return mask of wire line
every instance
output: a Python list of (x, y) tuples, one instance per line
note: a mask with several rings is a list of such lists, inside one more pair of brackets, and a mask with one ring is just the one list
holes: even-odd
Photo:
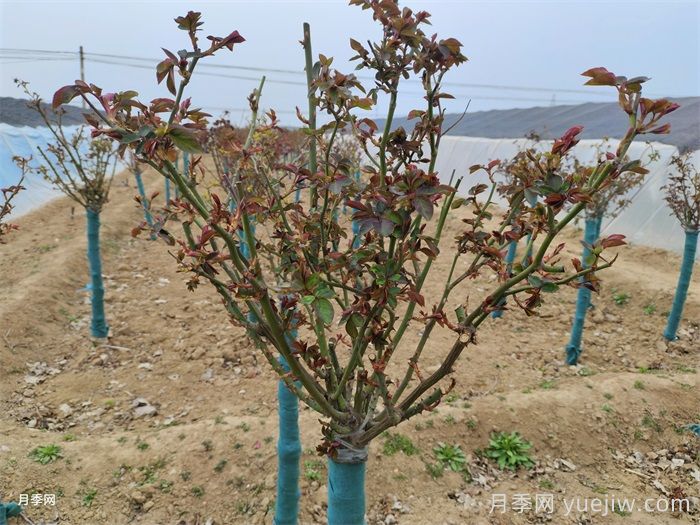
[[(609, 94), (595, 90), (564, 88), (553, 88), (534, 86), (471, 83), (455, 81), (446, 81), (445, 87), (451, 90), (451, 86), (502, 91), (541, 92), (550, 94), (557, 93), (576, 93), (596, 97), (609, 97)], [(289, 75), (305, 75), (304, 70), (299, 70), (238, 65), (214, 64), (201, 64), (200, 67), (204, 68), (249, 71), (264, 73), (275, 73)], [(109, 63), (100, 61), (97, 59), (112, 59), (148, 62), (154, 64), (159, 62), (163, 59), (103, 53), (85, 52), (84, 56), (94, 62)], [(68, 51), (57, 51), (24, 49), (14, 48), (0, 48), (0, 53), (14, 53), (18, 52), (29, 53), (62, 54), (67, 54), (78, 57), (78, 52)], [(277, 80), (278, 83), (285, 83), (293, 85), (305, 85), (305, 82), (296, 82), (289, 80)], [(363, 80), (373, 81), (372, 77), (357, 76)], [(245, 80), (254, 79), (250, 77), (238, 77), (233, 76), (229, 78), (239, 78)], [(421, 82), (417, 79), (408, 79), (409, 82)], [(650, 96), (658, 96), (651, 93)]]

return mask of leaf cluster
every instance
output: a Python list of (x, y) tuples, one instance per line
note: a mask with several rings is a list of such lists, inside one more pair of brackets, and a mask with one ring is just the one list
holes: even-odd
[(31, 163), (31, 159), (16, 158), (15, 162), (23, 169), (27, 169), (38, 174), (83, 208), (99, 213), (108, 199), (110, 188), (117, 163), (117, 151), (111, 139), (99, 137), (99, 133), (93, 133), (91, 139), (87, 133), (84, 125), (72, 134), (68, 134), (62, 122), (63, 109), (59, 107), (50, 114), (37, 93), (31, 91), (27, 82), (16, 80), (17, 84), (29, 97), (28, 107), (36, 111), (54, 138), (44, 147), (38, 147), (39, 158), (36, 163)]
[(0, 244), (4, 244), (9, 233), (18, 228), (14, 224), (7, 222), (7, 218), (11, 213), (14, 207), (13, 202), (19, 192), (25, 189), (22, 185), (28, 169), (28, 161), (20, 157), (13, 157), (13, 161), (16, 162), (22, 173), (18, 182), (10, 186), (4, 188), (0, 188)]
[(500, 432), (492, 435), (485, 453), (486, 457), (495, 460), (500, 469), (516, 470), (521, 467), (530, 468), (534, 464), (529, 454), (532, 444), (526, 440), (522, 438), (518, 432)]
[(665, 192), (665, 199), (672, 212), (687, 231), (691, 232), (700, 230), (700, 172), (692, 160), (691, 153), (687, 152), (673, 157), (670, 164), (671, 170), (668, 177), (668, 183), (662, 188)]

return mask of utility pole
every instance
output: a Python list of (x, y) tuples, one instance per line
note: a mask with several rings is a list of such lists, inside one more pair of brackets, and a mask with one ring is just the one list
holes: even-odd
[[(84, 61), (84, 54), (83, 47), (82, 44), (79, 48), (80, 70), (80, 77), (81, 81), (85, 82)], [(86, 110), (86, 106), (85, 101), (81, 96), (82, 104), (82, 108)]]

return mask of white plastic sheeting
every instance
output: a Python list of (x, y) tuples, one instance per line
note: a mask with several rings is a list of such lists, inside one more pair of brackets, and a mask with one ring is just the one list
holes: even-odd
[[(677, 151), (677, 147), (658, 143), (652, 143), (653, 150), (658, 154), (658, 159), (648, 163), (649, 144), (635, 141), (630, 147), (628, 155), (631, 159), (640, 158), (650, 171), (641, 187), (634, 189), (629, 196), (632, 203), (614, 219), (604, 219), (601, 234), (617, 233), (627, 235), (627, 242), (670, 250), (679, 253), (683, 251), (684, 231), (666, 203), (661, 188), (665, 185), (670, 172), (669, 161)], [(485, 164), (492, 160), (499, 159), (504, 161), (510, 159), (524, 146), (531, 146), (532, 142), (525, 139), (496, 139), (446, 136), (442, 138), (436, 168), (442, 181), (446, 183), (454, 170), (455, 178), (464, 177), (459, 192), (464, 194), (475, 184), (489, 182), (483, 170), (469, 175), (469, 167), (476, 164)], [(573, 150), (573, 155), (582, 162), (592, 163), (595, 159), (601, 140), (581, 140)], [(695, 166), (700, 168), (700, 150), (693, 153)], [(547, 148), (551, 146), (551, 141), (542, 141), (537, 147)], [(615, 149), (620, 141), (610, 140), (608, 145)]]
[[(661, 188), (666, 182), (670, 170), (669, 159), (678, 152), (675, 146), (653, 143), (653, 148), (660, 157), (646, 166), (650, 171), (641, 187), (634, 190), (630, 196), (632, 203), (617, 218), (603, 220), (602, 234), (620, 233), (626, 235), (629, 242), (670, 250), (680, 253), (683, 247), (684, 232), (666, 204)], [(533, 144), (526, 139), (497, 139), (445, 136), (442, 140), (436, 167), (443, 182), (447, 182), (454, 169), (456, 177), (464, 177), (460, 190), (464, 193), (475, 184), (488, 182), (484, 171), (469, 175), (469, 167), (475, 164), (485, 164), (494, 159), (509, 160), (524, 146)], [(45, 147), (53, 138), (48, 128), (16, 127), (0, 122), (0, 187), (6, 187), (19, 181), (20, 171), (12, 160), (13, 155), (38, 158), (37, 147)], [(23, 184), (27, 189), (15, 198), (14, 218), (62, 194), (36, 174), (30, 174)], [(582, 162), (593, 162), (601, 140), (581, 140), (572, 153)], [(640, 158), (648, 155), (649, 147), (648, 143), (636, 142), (630, 146), (629, 158)], [(700, 169), (700, 150), (693, 153), (693, 163)], [(544, 141), (538, 144), (547, 149), (552, 141)], [(67, 134), (75, 132), (78, 126), (66, 128)], [(615, 148), (619, 142), (610, 139), (610, 147)]]
[[(44, 127), (35, 128), (26, 126), (16, 127), (4, 123), (0, 123), (0, 189), (16, 184), (20, 179), (21, 171), (13, 161), (13, 156), (19, 156), (27, 158), (32, 157), (34, 161), (32, 165), (41, 160), (37, 148), (44, 149), (49, 142), (55, 142), (55, 139), (48, 128)], [(15, 218), (19, 215), (27, 212), (62, 194), (39, 175), (31, 173), (27, 175), (23, 183), (26, 190), (19, 193), (12, 201), (14, 208), (11, 216)], [(80, 126), (64, 127), (65, 135), (70, 136), (78, 130)]]

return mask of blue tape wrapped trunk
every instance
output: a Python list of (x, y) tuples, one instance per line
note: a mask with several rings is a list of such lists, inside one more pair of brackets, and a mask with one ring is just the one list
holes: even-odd
[(99, 212), (87, 208), (87, 254), (91, 279), (91, 291), (92, 295), (91, 306), (91, 336), (98, 338), (105, 338), (108, 334), (108, 327), (105, 316), (104, 307), (104, 289), (102, 275), (100, 249), (100, 217)]
[[(274, 525), (296, 525), (299, 511), (299, 501), (301, 493), (299, 485), (301, 452), (302, 452), (298, 420), (298, 399), (287, 387), (281, 378), (278, 382), (278, 416), (279, 426), (277, 447), (278, 457), (277, 481), (275, 507)], [(251, 254), (250, 247), (242, 230), (238, 230), (241, 254), (249, 260)], [(281, 355), (278, 359), (285, 371), (289, 372), (289, 365)], [(291, 331), (286, 336), (288, 343), (293, 342), (296, 338), (296, 331)], [(232, 198), (230, 202), (230, 211), (235, 211), (236, 205)], [(253, 235), (255, 235), (255, 222), (251, 220), (250, 225)], [(252, 322), (256, 321), (254, 314), (248, 313), (248, 319)]]
[[(575, 311), (570, 339), (566, 347), (566, 363), (569, 365), (577, 365), (582, 349), (582, 338), (586, 315), (591, 303), (591, 291), (587, 288), (581, 286), (578, 290)], [(584, 240), (587, 244), (591, 244), (595, 243), (600, 234), (602, 218), (594, 217), (585, 219)], [(585, 245), (582, 256), (582, 265), (586, 267), (585, 260), (590, 255), (590, 251)]]
[(366, 463), (338, 463), (329, 457), (328, 462), (328, 525), (365, 525), (365, 483)]
[(7, 519), (13, 517), (17, 517), (21, 515), (22, 510), (20, 506), (16, 503), (12, 502), (8, 503), (4, 503), (0, 502), (0, 525), (7, 525)]
[(670, 341), (676, 340), (677, 332), (681, 319), (692, 275), (697, 247), (699, 231), (686, 231), (685, 238), (683, 257), (677, 286), (671, 311), (669, 315), (667, 325), (664, 331), (664, 337)]
[[(283, 380), (278, 380), (278, 407), (279, 431), (277, 447), (278, 457), (278, 467), (277, 490), (274, 523), (276, 525), (296, 525), (299, 507), (300, 490), (299, 486), (301, 447), (298, 419), (298, 399), (287, 387)], [(289, 372), (289, 365), (281, 355), (278, 360), (285, 370)], [(295, 334), (290, 335), (294, 338)]]

